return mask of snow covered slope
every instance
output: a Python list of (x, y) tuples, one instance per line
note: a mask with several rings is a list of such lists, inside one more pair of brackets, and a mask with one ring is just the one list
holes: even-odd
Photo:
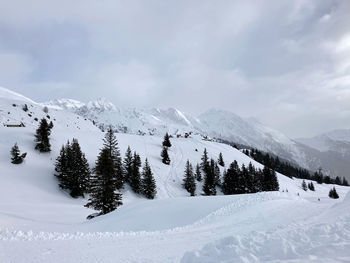
[[(257, 166), (261, 166), (236, 149), (227, 145), (203, 140), (200, 135), (193, 135), (189, 138), (173, 138), (170, 150), (171, 166), (161, 164), (160, 156), (162, 137), (156, 136), (118, 133), (117, 137), (122, 155), (129, 145), (141, 155), (142, 161), (148, 157), (157, 183), (157, 198), (150, 201), (134, 194), (126, 187), (123, 191), (123, 206), (108, 215), (87, 221), (86, 216), (94, 211), (83, 207), (87, 200), (83, 198), (74, 199), (58, 188), (58, 183), (53, 175), (55, 159), (62, 144), (73, 138), (77, 138), (92, 167), (102, 144), (103, 133), (91, 121), (64, 109), (51, 106), (46, 114), (41, 104), (8, 93), (0, 98), (0, 168), (0, 262), (145, 262), (214, 262), (225, 262), (252, 262), (280, 260), (295, 262), (321, 262), (348, 261), (350, 245), (349, 220), (348, 197), (343, 200), (348, 191), (347, 187), (336, 186), (341, 199), (333, 200), (326, 197), (331, 186), (315, 184), (316, 192), (305, 192), (300, 189), (301, 181), (291, 179), (279, 174), (280, 192), (210, 197), (200, 196), (201, 185), (199, 183), (196, 197), (191, 197), (182, 189), (181, 184), (185, 163), (188, 158), (194, 165), (199, 162), (203, 151), (206, 147), (210, 157), (216, 158), (221, 151), (227, 165), (233, 160), (247, 164), (251, 161)], [(34, 133), (40, 119), (44, 117), (53, 121), (54, 126), (51, 137), (52, 153), (42, 154), (34, 150)], [(22, 152), (28, 153), (23, 165), (14, 165), (10, 163), (9, 151), (16, 141)], [(1, 124), (23, 122), (25, 127), (8, 128)], [(26, 103), (29, 109), (26, 113), (21, 107)], [(336, 251), (326, 255), (327, 247)], [(179, 122), (186, 122), (183, 117), (179, 117)], [(301, 248), (299, 237), (303, 238)], [(274, 249), (267, 250), (267, 244)]]

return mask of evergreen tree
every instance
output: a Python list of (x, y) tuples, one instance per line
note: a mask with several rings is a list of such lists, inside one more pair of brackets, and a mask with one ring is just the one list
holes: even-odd
[(336, 176), (335, 180), (335, 184), (340, 185), (342, 184), (341, 180), (339, 176)]
[(162, 145), (165, 147), (171, 147), (172, 146), (170, 140), (169, 134), (167, 132), (164, 137), (164, 139)]
[(123, 188), (124, 180), (123, 175), (123, 171), (122, 160), (121, 158), (117, 140), (111, 126), (110, 126), (107, 131), (105, 135), (104, 142), (104, 148), (109, 152), (110, 156), (114, 163), (115, 170), (115, 174), (114, 175), (116, 178), (115, 182), (115, 186), (118, 190), (119, 189)]
[(312, 191), (315, 191), (314, 185), (311, 181), (308, 185), (308, 189)]
[(241, 170), (238, 177), (238, 185), (236, 189), (236, 193), (239, 194), (249, 193), (248, 182), (249, 173), (248, 170), (244, 164), (242, 164)]
[(222, 186), (222, 190), (225, 195), (230, 195), (235, 194), (237, 193), (236, 189), (238, 188), (238, 178), (240, 171), (240, 169), (236, 160), (233, 162), (232, 162), (224, 175), (223, 180)]
[(140, 168), (141, 166), (141, 159), (139, 155), (135, 152), (134, 151), (134, 155), (132, 159), (131, 170), (130, 185), (132, 189), (135, 193), (140, 194), (142, 191)]
[(345, 186), (349, 186), (349, 184), (345, 177), (343, 177), (342, 185)]
[(16, 142), (15, 145), (12, 147), (10, 152), (12, 157), (11, 158), (11, 163), (15, 164), (19, 164), (23, 162), (23, 160), (26, 155), (27, 154), (21, 155), (20, 152), (19, 148)]
[(149, 199), (154, 199), (154, 196), (155, 198), (157, 192), (156, 189), (156, 183), (154, 178), (150, 167), (147, 159), (146, 158), (145, 163), (143, 168), (142, 177), (142, 188), (144, 196)]
[(205, 196), (206, 195), (216, 195), (216, 189), (215, 174), (214, 167), (215, 169), (214, 159), (213, 161), (212, 159), (210, 164), (207, 163), (204, 172), (204, 182), (202, 190), (203, 190)]
[(47, 122), (45, 118), (44, 118), (42, 119), (41, 120), (38, 128), (36, 131), (35, 140), (36, 144), (35, 149), (39, 150), (41, 152), (49, 152), (51, 151), (50, 147), (51, 147), (49, 140), (49, 138), (51, 131), (51, 127)]
[(338, 199), (339, 197), (339, 196), (334, 186), (330, 191), (329, 193), (329, 197), (334, 199)]
[(263, 177), (263, 173), (261, 169), (255, 169), (255, 172), (253, 176), (253, 188), (254, 192), (259, 192), (263, 191), (262, 186)]
[(168, 154), (168, 150), (166, 146), (164, 146), (161, 153), (162, 161), (164, 164), (169, 165), (170, 163), (170, 159)]
[(85, 194), (88, 190), (88, 186), (90, 177), (90, 171), (89, 166), (84, 154), (81, 150), (80, 146), (77, 139), (73, 139), (72, 144), (67, 142), (66, 146), (62, 146), (60, 153), (56, 160), (55, 171), (56, 171), (55, 175), (58, 179), (60, 188), (64, 189), (69, 191), (72, 197), (84, 196), (84, 192)]
[(225, 164), (223, 158), (223, 156), (221, 152), (219, 153), (218, 164), (223, 167), (225, 166)]
[(198, 163), (196, 166), (195, 176), (196, 180), (200, 182), (201, 180), (202, 182), (202, 178), (200, 169), (200, 165)]
[(247, 170), (248, 168), (248, 173), (246, 179), (246, 185), (247, 193), (254, 193), (259, 191), (255, 188), (258, 188), (258, 186), (255, 186), (255, 179), (256, 170), (252, 163), (250, 161)]
[(307, 191), (308, 188), (306, 183), (305, 180), (303, 180), (301, 186), (301, 188), (305, 191)]
[(195, 195), (196, 185), (195, 181), (195, 177), (193, 173), (192, 165), (190, 163), (188, 159), (186, 163), (185, 173), (182, 186), (193, 196)]
[(214, 169), (213, 167), (215, 181), (215, 185), (220, 187), (221, 185), (221, 174), (220, 169), (217, 163), (213, 160)]
[(208, 167), (209, 162), (207, 161), (209, 160), (208, 157), (207, 149), (205, 148), (202, 156), (201, 159), (202, 163), (201, 161), (201, 167), (204, 172)]
[(124, 176), (124, 180), (129, 183), (131, 179), (133, 170), (133, 158), (132, 153), (130, 147), (131, 146), (128, 146), (123, 163), (123, 167), (124, 171), (123, 172)]
[(279, 186), (276, 174), (274, 170), (272, 170), (266, 166), (264, 166), (263, 173), (262, 191), (277, 191), (279, 190)]
[(100, 214), (106, 214), (114, 210), (119, 206), (122, 205), (122, 194), (116, 192), (117, 179), (115, 175), (117, 173), (116, 170), (115, 160), (111, 156), (111, 151), (107, 148), (103, 148), (100, 153), (96, 162), (96, 166), (94, 170), (94, 174), (91, 178), (90, 183), (90, 197), (88, 202), (85, 206), (95, 209), (100, 211)]

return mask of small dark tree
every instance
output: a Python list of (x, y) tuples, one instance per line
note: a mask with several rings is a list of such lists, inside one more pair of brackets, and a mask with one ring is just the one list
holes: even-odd
[(28, 111), (28, 107), (27, 104), (24, 104), (22, 108), (23, 110), (23, 111), (27, 112)]
[(110, 126), (107, 131), (105, 135), (104, 142), (104, 148), (107, 149), (114, 163), (115, 171), (115, 175), (114, 175), (116, 178), (115, 182), (116, 184), (116, 188), (119, 189), (123, 188), (124, 180), (123, 175), (123, 171), (122, 160), (120, 156), (120, 152), (118, 146), (118, 142), (114, 133), (111, 126)]
[(202, 182), (202, 178), (200, 169), (200, 165), (198, 163), (196, 166), (195, 176), (196, 180), (200, 182), (201, 180)]
[(308, 188), (306, 183), (305, 180), (303, 180), (301, 186), (301, 188), (305, 191), (307, 191)]
[(335, 180), (335, 184), (340, 185), (342, 184), (341, 179), (339, 176), (336, 176)]
[(312, 191), (315, 191), (314, 185), (311, 181), (309, 184), (308, 182), (308, 189)]
[(171, 147), (172, 146), (170, 140), (169, 134), (167, 132), (164, 137), (164, 139), (162, 145), (165, 147)]
[(145, 163), (143, 168), (142, 177), (142, 191), (145, 197), (149, 199), (154, 199), (154, 196), (155, 198), (157, 192), (156, 189), (156, 183), (154, 178), (150, 167), (147, 159), (146, 158)]
[(225, 164), (223, 158), (223, 156), (221, 152), (219, 153), (218, 164), (223, 167), (225, 166)]
[(110, 152), (107, 148), (103, 148), (100, 153), (96, 162), (96, 166), (94, 170), (95, 174), (91, 177), (90, 184), (90, 197), (88, 202), (85, 206), (95, 209), (100, 211), (100, 214), (106, 214), (114, 210), (119, 206), (122, 205), (122, 194), (116, 192), (116, 185), (117, 185), (115, 176), (116, 172), (115, 163), (111, 156)]
[(124, 175), (124, 180), (129, 183), (130, 183), (131, 178), (133, 169), (132, 165), (133, 161), (132, 153), (130, 147), (131, 146), (128, 146), (123, 163)]
[(204, 171), (204, 182), (202, 190), (203, 190), (205, 196), (206, 195), (216, 195), (216, 188), (215, 177), (215, 173), (214, 168), (215, 170), (215, 164), (214, 160), (211, 160), (209, 165), (207, 162), (207, 164)]
[(11, 158), (11, 163), (15, 164), (19, 164), (22, 163), (24, 158), (25, 158), (26, 154), (22, 154), (21, 156), (19, 148), (16, 142), (15, 145), (12, 147), (10, 152), (12, 157)]
[(207, 149), (205, 148), (202, 156), (201, 159), (202, 163), (201, 161), (201, 167), (204, 172), (208, 167), (208, 162), (209, 164), (208, 159), (209, 161), (208, 156)]
[(50, 132), (51, 134), (51, 128), (49, 124), (47, 122), (45, 118), (42, 118), (38, 128), (36, 131), (35, 140), (36, 144), (35, 149), (39, 150), (41, 152), (49, 152), (51, 151), (50, 147), (51, 147), (49, 140)]
[(334, 186), (329, 192), (329, 197), (334, 199), (338, 199), (339, 197), (339, 196)]
[(191, 196), (194, 196), (195, 194), (196, 187), (195, 178), (193, 172), (192, 166), (189, 161), (190, 160), (187, 160), (184, 175), (183, 182), (182, 186), (186, 189), (186, 191), (190, 193)]
[(220, 169), (217, 163), (215, 161), (214, 163), (214, 169), (213, 167), (215, 181), (215, 185), (221, 187), (221, 174)]
[(270, 169), (266, 166), (264, 166), (263, 173), (263, 178), (262, 187), (263, 191), (278, 191), (279, 189), (278, 179), (277, 178), (276, 173), (275, 171)]
[(345, 177), (343, 177), (342, 185), (345, 186), (349, 186), (349, 184)]
[(170, 163), (170, 159), (168, 154), (168, 150), (166, 146), (164, 146), (161, 153), (162, 161), (164, 164), (169, 165)]
[(130, 185), (132, 189), (135, 193), (140, 194), (142, 191), (140, 168), (141, 166), (141, 159), (139, 155), (135, 152), (134, 151), (134, 155), (132, 159), (131, 170)]

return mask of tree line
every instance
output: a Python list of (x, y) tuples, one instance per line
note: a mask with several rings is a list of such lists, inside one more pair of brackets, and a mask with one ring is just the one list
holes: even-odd
[(324, 183), (327, 184), (335, 184), (340, 185), (349, 186), (349, 184), (345, 177), (341, 178), (342, 177), (337, 176), (333, 178), (328, 175), (323, 175), (322, 170), (316, 171), (313, 175), (306, 169), (298, 167), (289, 163), (285, 161), (281, 161), (278, 156), (273, 156), (268, 153), (263, 152), (256, 149), (246, 149), (242, 152), (256, 161), (274, 170), (291, 178), (293, 177), (301, 179), (313, 180), (320, 184)]
[(201, 163), (196, 165), (195, 172), (191, 163), (187, 160), (184, 173), (183, 184), (182, 183), (183, 188), (189, 192), (191, 196), (195, 196), (196, 186), (196, 181), (204, 181), (202, 188), (203, 195), (216, 195), (217, 189), (221, 189), (224, 194), (228, 195), (250, 193), (254, 193), (264, 191), (279, 191), (279, 184), (275, 171), (266, 166), (262, 169), (258, 169), (250, 162), (247, 168), (245, 165), (239, 166), (235, 159), (224, 172), (222, 177), (219, 166), (225, 167), (222, 153), (220, 153), (217, 161), (211, 158), (209, 161), (208, 153), (205, 148), (201, 159)]

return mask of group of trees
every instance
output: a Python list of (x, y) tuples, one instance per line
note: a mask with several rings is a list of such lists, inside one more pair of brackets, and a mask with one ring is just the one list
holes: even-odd
[(311, 191), (315, 191), (315, 188), (313, 182), (308, 182), (310, 183), (306, 184), (305, 180), (303, 180), (301, 186), (301, 188), (305, 191), (309, 190)]
[(232, 162), (229, 167), (224, 173), (222, 177), (221, 176), (219, 165), (224, 163), (222, 153), (219, 154), (218, 163), (213, 159), (209, 159), (207, 150), (205, 148), (201, 160), (201, 165), (197, 164), (195, 173), (188, 159), (186, 164), (182, 186), (189, 192), (191, 196), (195, 195), (196, 187), (196, 180), (201, 182), (203, 172), (203, 186), (202, 190), (204, 195), (216, 195), (218, 186), (222, 191), (226, 195), (249, 193), (254, 193), (262, 191), (276, 191), (280, 189), (275, 171), (265, 166), (263, 170), (257, 169), (250, 162), (247, 168), (244, 164), (240, 168), (237, 161)]
[(59, 186), (63, 189), (69, 191), (72, 197), (77, 197), (81, 196), (84, 197), (84, 194), (88, 192), (89, 181), (91, 172), (86, 158), (82, 151), (77, 139), (73, 139), (71, 144), (69, 141), (61, 148), (60, 154), (56, 160), (55, 171), (55, 175), (59, 181)]
[(224, 174), (223, 182), (222, 186), (222, 190), (224, 194), (235, 194), (254, 193), (264, 191), (279, 191), (279, 185), (277, 177), (275, 171), (271, 169), (266, 166), (261, 170), (254, 167), (251, 162), (247, 167), (243, 164), (240, 168), (236, 160), (230, 164), (230, 166)]
[(349, 184), (345, 177), (341, 178), (338, 176), (335, 178), (331, 178), (330, 176), (322, 174), (321, 170), (316, 172), (312, 175), (308, 170), (293, 165), (286, 161), (282, 161), (277, 157), (275, 157), (267, 153), (254, 149), (246, 150), (248, 149), (242, 151), (244, 153), (252, 158), (256, 161), (274, 170), (291, 178), (293, 177), (302, 179), (313, 180), (320, 184), (324, 183), (327, 184), (336, 184), (340, 185), (349, 186)]
[(77, 140), (73, 139), (72, 143), (67, 142), (66, 146), (62, 146), (61, 152), (56, 161), (55, 174), (59, 181), (59, 186), (63, 189), (69, 191), (72, 197), (84, 196), (85, 192), (89, 194), (89, 198), (88, 202), (85, 206), (100, 211), (100, 214), (105, 214), (115, 210), (118, 206), (122, 205), (122, 195), (119, 191), (124, 187), (124, 183), (128, 183), (133, 191), (138, 194), (143, 194), (146, 198), (153, 199), (156, 195), (156, 183), (149, 164), (146, 158), (142, 173), (140, 173), (141, 159), (137, 153), (132, 154), (130, 147), (127, 149), (124, 160), (122, 162), (117, 140), (111, 128), (106, 133), (104, 140), (103, 147), (98, 155), (94, 169), (90, 170), (84, 154), (81, 149)]
[(338, 199), (339, 197), (339, 196), (334, 186), (329, 192), (329, 197), (334, 199)]

